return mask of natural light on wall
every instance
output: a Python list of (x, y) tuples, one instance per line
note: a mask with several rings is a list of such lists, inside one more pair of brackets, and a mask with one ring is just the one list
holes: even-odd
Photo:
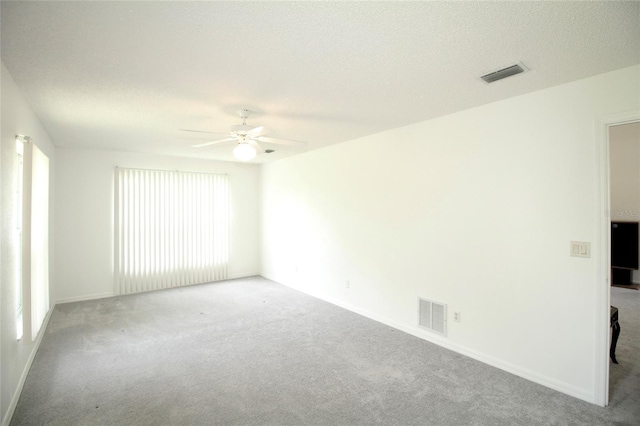
[(227, 268), (229, 257), (229, 206), (228, 179), (227, 175), (170, 171), (115, 168), (115, 267), (116, 293), (123, 294), (215, 281), (227, 278)]

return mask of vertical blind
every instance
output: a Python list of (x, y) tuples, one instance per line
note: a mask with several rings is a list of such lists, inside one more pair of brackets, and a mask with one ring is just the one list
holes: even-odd
[(227, 268), (229, 257), (229, 206), (228, 177), (224, 175), (170, 171), (115, 168), (115, 276), (117, 293), (124, 294), (209, 282), (227, 278)]

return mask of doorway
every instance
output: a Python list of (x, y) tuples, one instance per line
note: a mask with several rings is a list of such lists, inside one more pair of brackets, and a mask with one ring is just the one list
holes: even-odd
[(609, 179), (611, 264), (612, 268), (610, 294), (610, 304), (618, 309), (618, 313), (624, 334), (616, 351), (617, 356), (622, 355), (618, 363), (609, 363), (609, 385), (610, 399), (618, 400), (628, 394), (637, 393), (640, 384), (633, 381), (634, 369), (638, 368), (637, 356), (632, 356), (640, 345), (640, 296), (637, 291), (640, 286), (640, 271), (638, 271), (638, 223), (640, 219), (640, 121), (610, 125), (608, 129), (609, 149)]
[[(628, 212), (626, 207), (619, 211), (620, 206), (612, 205), (611, 198), (613, 193), (614, 199), (619, 195), (619, 188), (612, 189), (611, 185), (616, 181), (617, 177), (611, 175), (612, 171), (611, 160), (619, 154), (611, 152), (612, 136), (615, 140), (623, 126), (640, 123), (640, 110), (628, 113), (604, 118), (600, 121), (598, 130), (599, 178), (600, 195), (599, 216), (599, 245), (600, 249), (598, 255), (598, 284), (596, 321), (597, 321), (596, 337), (599, 349), (596, 354), (596, 403), (603, 406), (608, 405), (610, 397), (610, 388), (614, 394), (619, 390), (615, 387), (619, 384), (621, 369), (612, 370), (609, 356), (610, 334), (610, 309), (612, 297), (611, 276), (611, 245), (610, 234), (613, 208), (619, 209), (614, 213), (634, 215), (634, 210), (639, 207), (632, 207)], [(637, 199), (640, 206), (640, 193)], [(624, 291), (636, 291), (634, 290), (620, 289)], [(625, 367), (629, 367), (628, 359)]]

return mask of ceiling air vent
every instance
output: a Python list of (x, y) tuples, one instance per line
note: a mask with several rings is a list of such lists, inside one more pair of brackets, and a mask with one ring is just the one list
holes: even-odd
[(518, 63), (511, 66), (489, 73), (480, 77), (487, 83), (491, 83), (501, 79), (521, 73), (527, 70), (525, 66), (520, 63)]

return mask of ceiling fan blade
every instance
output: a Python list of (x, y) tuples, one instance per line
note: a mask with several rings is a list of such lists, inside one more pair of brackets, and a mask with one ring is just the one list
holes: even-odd
[(253, 139), (262, 142), (277, 144), (292, 146), (299, 147), (307, 147), (308, 143), (306, 142), (295, 140), (286, 139), (269, 137), (265, 136), (260, 136), (252, 138)]
[(256, 140), (254, 139), (250, 139), (248, 142), (248, 144), (252, 146), (258, 151), (264, 153), (266, 150), (258, 144)]
[(255, 127), (245, 124), (241, 124), (239, 125), (235, 125), (231, 126), (231, 133), (239, 134), (243, 134), (245, 135), (252, 131)]
[(264, 130), (264, 126), (260, 126), (252, 129), (247, 132), (247, 136), (252, 137), (256, 136), (261, 132)]
[(238, 138), (234, 137), (230, 137), (228, 138), (227, 138), (219, 140), (207, 142), (201, 144), (193, 145), (190, 147), (198, 148), (225, 142), (230, 141), (234, 141)]
[(177, 129), (180, 131), (188, 132), (203, 133), (212, 134), (225, 135), (229, 134), (228, 132), (220, 133), (221, 132), (216, 132), (204, 131), (188, 129)]

